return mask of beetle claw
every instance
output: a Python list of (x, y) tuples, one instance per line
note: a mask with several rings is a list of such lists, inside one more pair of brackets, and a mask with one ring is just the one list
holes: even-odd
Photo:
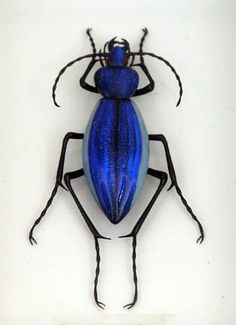
[(36, 240), (35, 240), (33, 236), (31, 236), (30, 235), (29, 240), (32, 246), (35, 244), (37, 245), (38, 244)]
[(197, 239), (196, 243), (202, 244), (202, 243), (204, 239), (204, 235), (202, 235)]
[(99, 301), (96, 301), (96, 303), (100, 308), (105, 309), (105, 306), (107, 306), (103, 303)]
[(132, 303), (130, 303), (123, 306), (123, 308), (131, 309), (135, 304), (134, 302)]

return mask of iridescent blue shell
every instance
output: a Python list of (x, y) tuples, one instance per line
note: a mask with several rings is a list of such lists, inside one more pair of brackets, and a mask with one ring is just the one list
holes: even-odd
[(139, 194), (143, 185), (148, 166), (149, 152), (148, 135), (141, 115), (136, 105), (129, 99), (122, 99), (102, 98), (96, 106), (85, 131), (83, 146), (83, 167), (86, 179), (93, 195), (97, 202), (111, 222), (115, 224), (119, 222), (126, 216)]

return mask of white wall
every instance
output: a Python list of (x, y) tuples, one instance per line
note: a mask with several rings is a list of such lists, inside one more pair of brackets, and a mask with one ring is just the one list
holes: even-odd
[[(0, 176), (1, 191), (0, 238), (0, 323), (6, 325), (38, 324), (51, 325), (98, 324), (123, 324), (200, 325), (235, 324), (236, 275), (236, 223), (235, 214), (236, 180), (235, 162), (236, 154), (236, 116), (235, 112), (236, 56), (235, 34), (236, 24), (236, 1), (118, 1), (65, 0), (49, 1), (21, 1), (13, 0), (0, 3), (0, 35), (1, 39), (0, 64), (1, 163)], [(150, 58), (146, 62), (156, 82), (156, 89), (152, 94), (135, 99), (143, 115), (150, 133), (164, 133), (169, 141), (180, 186), (205, 227), (206, 239), (202, 245), (197, 245), (198, 229), (182, 205), (175, 191), (163, 192), (145, 224), (138, 238), (139, 301), (132, 311), (123, 310), (122, 305), (131, 301), (133, 291), (131, 267), (131, 241), (118, 239), (118, 235), (129, 232), (156, 186), (156, 182), (148, 178), (142, 195), (127, 219), (117, 226), (112, 226), (93, 201), (84, 180), (79, 181), (77, 188), (84, 205), (101, 232), (113, 238), (112, 242), (101, 242), (102, 266), (99, 289), (100, 297), (107, 305), (106, 311), (99, 310), (94, 303), (92, 293), (95, 259), (93, 239), (68, 193), (60, 191), (46, 218), (34, 233), (40, 245), (32, 248), (26, 238), (31, 225), (46, 203), (53, 185), (63, 136), (68, 131), (83, 132), (93, 107), (99, 97), (80, 89), (78, 81), (86, 66), (86, 62), (75, 65), (64, 75), (58, 88), (58, 100), (63, 108), (55, 109), (51, 99), (51, 87), (60, 68), (69, 61), (92, 50), (84, 30), (91, 26), (98, 47), (116, 35), (129, 39), (132, 49), (137, 50), (143, 26), (149, 27), (150, 33), (145, 44), (145, 49), (166, 57), (175, 67), (183, 80), (184, 94), (181, 108), (175, 109), (178, 93), (176, 81), (169, 69), (160, 62)], [(66, 170), (73, 170), (81, 166), (81, 146), (72, 141), (68, 154)], [(152, 144), (151, 167), (166, 170), (164, 153), (160, 146)]]

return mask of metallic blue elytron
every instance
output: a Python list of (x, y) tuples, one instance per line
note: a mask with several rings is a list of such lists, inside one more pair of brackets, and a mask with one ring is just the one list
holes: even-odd
[[(134, 306), (138, 297), (138, 282), (136, 266), (136, 257), (137, 235), (157, 198), (166, 184), (168, 176), (166, 172), (149, 167), (149, 141), (158, 141), (163, 145), (167, 162), (168, 171), (171, 181), (169, 190), (174, 187), (183, 204), (193, 219), (197, 223), (200, 233), (197, 242), (201, 243), (204, 239), (204, 229), (184, 197), (178, 183), (167, 140), (162, 134), (148, 134), (142, 117), (137, 106), (131, 98), (149, 93), (154, 90), (155, 84), (144, 60), (147, 56), (155, 58), (165, 63), (175, 75), (179, 86), (179, 99), (176, 106), (180, 104), (183, 91), (180, 78), (173, 66), (165, 59), (155, 54), (143, 51), (143, 44), (148, 32), (145, 27), (140, 41), (138, 52), (131, 52), (129, 44), (126, 40), (117, 41), (115, 37), (105, 44), (103, 50), (97, 52), (95, 44), (89, 29), (87, 30), (93, 53), (78, 58), (68, 63), (59, 73), (53, 86), (52, 96), (55, 105), (59, 106), (56, 100), (56, 90), (59, 79), (68, 67), (81, 60), (90, 58), (91, 60), (80, 80), (81, 87), (89, 92), (101, 94), (102, 98), (98, 102), (89, 120), (85, 133), (70, 132), (66, 134), (63, 141), (61, 153), (57, 171), (55, 186), (47, 203), (40, 215), (35, 221), (29, 233), (29, 240), (32, 245), (37, 243), (33, 235), (34, 230), (45, 215), (53, 200), (59, 187), (69, 191), (90, 231), (94, 237), (96, 254), (96, 266), (94, 284), (94, 297), (96, 304), (103, 309), (106, 305), (99, 300), (97, 287), (100, 270), (100, 256), (99, 239), (110, 239), (100, 234), (82, 205), (72, 186), (72, 180), (85, 176), (91, 192), (97, 203), (110, 221), (114, 224), (120, 223), (129, 212), (141, 191), (147, 174), (159, 180), (157, 188), (150, 201), (140, 215), (133, 229), (126, 235), (119, 238), (132, 237), (132, 261), (134, 288), (134, 294), (131, 303), (125, 305), (128, 309)], [(83, 167), (71, 172), (64, 173), (64, 165), (67, 145), (70, 139), (83, 140)], [(140, 69), (149, 81), (146, 86), (139, 88), (139, 75)], [(100, 68), (94, 73), (94, 85), (86, 81), (89, 74), (95, 66), (100, 63)], [(65, 184), (62, 183), (63, 175)]]

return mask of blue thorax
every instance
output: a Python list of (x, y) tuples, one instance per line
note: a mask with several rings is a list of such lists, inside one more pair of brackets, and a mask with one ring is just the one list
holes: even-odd
[(127, 60), (125, 52), (123, 48), (116, 46), (111, 49), (108, 55), (108, 58), (106, 62), (107, 66), (99, 69), (95, 74), (95, 83), (97, 88), (102, 95), (107, 98), (126, 99), (132, 97), (137, 89), (139, 81), (139, 77), (137, 73), (133, 68), (127, 67)]

